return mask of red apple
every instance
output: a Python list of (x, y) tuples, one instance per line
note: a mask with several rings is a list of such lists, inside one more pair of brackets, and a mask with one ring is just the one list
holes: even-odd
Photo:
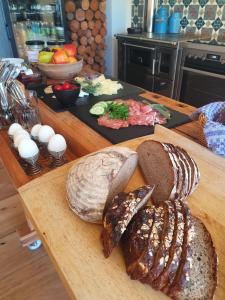
[(66, 53), (69, 57), (76, 57), (77, 53), (77, 49), (75, 45), (71, 44), (65, 44), (67, 45), (63, 45), (65, 46), (63, 47)]
[(53, 61), (53, 63), (58, 64), (64, 64), (69, 63), (69, 60), (67, 55), (65, 51), (61, 50), (59, 50), (55, 52), (52, 59)]
[(59, 85), (56, 85), (52, 88), (55, 90), (59, 91), (63, 90), (63, 85), (57, 84)]
[(69, 83), (68, 82), (64, 82), (63, 87), (64, 90), (71, 90), (73, 86)]

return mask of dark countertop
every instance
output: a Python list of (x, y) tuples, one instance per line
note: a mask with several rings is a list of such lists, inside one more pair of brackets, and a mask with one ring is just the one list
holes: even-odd
[[(195, 39), (197, 38), (197, 36), (193, 34), (181, 34), (183, 33), (177, 34), (159, 34), (143, 32), (142, 34), (126, 34), (128, 33), (121, 34), (117, 34), (116, 37), (119, 38), (125, 38), (137, 40), (142, 41), (146, 41), (151, 42), (149, 41), (155, 42), (172, 45), (172, 46), (177, 47), (177, 45), (181, 42), (183, 42)], [(198, 36), (198, 40), (199, 39), (204, 37)]]

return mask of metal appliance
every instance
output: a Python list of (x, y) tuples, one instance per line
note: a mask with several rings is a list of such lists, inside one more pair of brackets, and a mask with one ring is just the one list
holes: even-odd
[(153, 32), (154, 14), (155, 12), (158, 8), (158, 1), (156, 0), (145, 0), (145, 5), (144, 22), (144, 31), (147, 32), (151, 33)]
[(141, 42), (137, 43), (130, 41), (126, 41), (126, 40), (121, 43), (119, 48), (121, 53), (119, 55), (119, 79), (124, 81), (138, 86), (150, 91), (156, 92), (165, 96), (172, 97), (174, 88), (175, 72), (176, 66), (177, 52), (176, 48), (171, 47), (161, 44), (153, 43), (155, 44)]
[(184, 44), (183, 52), (181, 62), (181, 68), (177, 88), (177, 94), (176, 98), (183, 102), (187, 103), (196, 107), (200, 107), (211, 102), (220, 101), (225, 101), (225, 43), (214, 41), (216, 40), (204, 39), (202, 40), (194, 40)]
[(65, 39), (65, 34), (64, 25), (65, 23), (63, 11), (63, 5), (64, 1), (58, 0), (45, 0), (47, 1), (37, 0), (26, 1), (20, 0), (5, 0), (1, 2), (3, 3), (4, 14), (6, 17), (6, 28), (8, 37), (12, 45), (14, 57), (25, 57), (25, 42), (28, 40), (41, 40), (45, 41), (52, 40)]

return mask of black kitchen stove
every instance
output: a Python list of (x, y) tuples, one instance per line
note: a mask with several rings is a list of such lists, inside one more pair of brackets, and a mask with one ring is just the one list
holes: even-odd
[(225, 46), (225, 41), (218, 41), (214, 39), (209, 38), (207, 39), (196, 39), (188, 41), (189, 43), (200, 44), (208, 45), (217, 46)]

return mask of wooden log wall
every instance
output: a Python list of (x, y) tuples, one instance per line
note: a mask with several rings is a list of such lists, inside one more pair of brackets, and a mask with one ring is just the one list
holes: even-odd
[(104, 57), (106, 45), (105, 43), (106, 27), (106, 16), (105, 12), (106, 6), (106, 0), (65, 0), (65, 7), (66, 15), (68, 22), (68, 26), (70, 31), (70, 35), (72, 43), (77, 46), (78, 50), (79, 57), (84, 59), (84, 65), (85, 69), (91, 69), (98, 72), (103, 73), (105, 72), (105, 62)]

